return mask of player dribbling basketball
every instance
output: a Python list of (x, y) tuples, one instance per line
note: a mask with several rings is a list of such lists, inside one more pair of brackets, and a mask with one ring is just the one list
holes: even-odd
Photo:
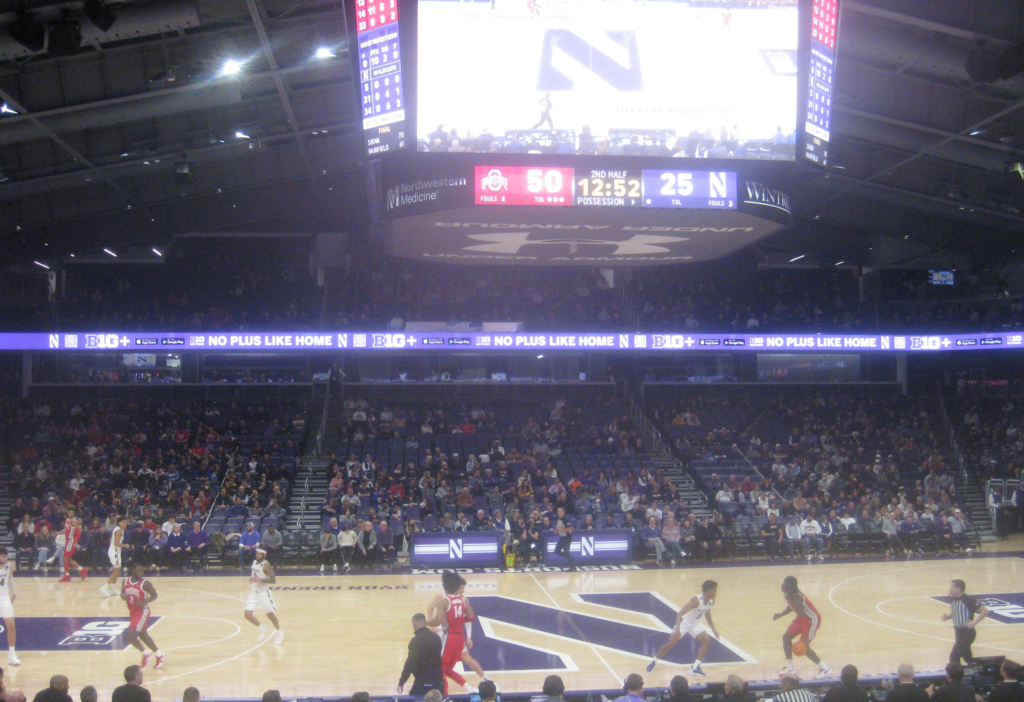
[[(154, 668), (160, 669), (167, 657), (158, 647), (148, 632), (149, 620), (151, 615), (149, 604), (157, 599), (158, 595), (153, 584), (143, 577), (144, 567), (138, 563), (133, 566), (131, 574), (124, 582), (120, 597), (126, 602), (130, 615), (130, 623), (125, 635), (129, 643), (143, 653), (140, 667), (145, 668), (154, 653), (156, 660)], [(152, 651), (147, 653), (146, 646)]]
[[(814, 639), (821, 624), (821, 617), (814, 605), (799, 589), (797, 579), (793, 576), (787, 576), (783, 581), (781, 589), (787, 603), (785, 611), (773, 615), (773, 621), (794, 612), (798, 615), (790, 624), (783, 636), (783, 645), (786, 663), (779, 675), (785, 676), (797, 674), (791, 656), (802, 649), (808, 658), (820, 667), (814, 679), (822, 679), (831, 672), (830, 666), (823, 662), (809, 646)], [(793, 640), (798, 635), (802, 636), (795, 651)]]
[(262, 642), (269, 633), (269, 627), (261, 623), (254, 613), (257, 606), (262, 608), (275, 628), (273, 643), (278, 646), (283, 643), (284, 633), (276, 616), (276, 606), (268, 586), (276, 582), (276, 576), (272, 566), (266, 559), (266, 550), (258, 547), (255, 552), (255, 558), (252, 564), (249, 580), (251, 585), (249, 595), (246, 602), (245, 617), (248, 621), (258, 627), (257, 642)]

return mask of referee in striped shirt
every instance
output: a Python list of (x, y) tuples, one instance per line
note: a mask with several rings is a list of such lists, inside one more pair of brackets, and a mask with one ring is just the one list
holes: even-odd
[(799, 680), (796, 676), (790, 675), (786, 675), (781, 680), (781, 691), (772, 697), (772, 702), (814, 702), (817, 698), (807, 690), (799, 687)]
[(955, 642), (950, 654), (950, 662), (959, 664), (962, 658), (965, 663), (969, 663), (973, 657), (971, 646), (976, 638), (976, 625), (989, 615), (989, 610), (975, 598), (965, 593), (966, 586), (964, 581), (959, 579), (953, 579), (949, 591), (951, 612), (942, 614), (942, 622), (952, 619), (955, 637)]

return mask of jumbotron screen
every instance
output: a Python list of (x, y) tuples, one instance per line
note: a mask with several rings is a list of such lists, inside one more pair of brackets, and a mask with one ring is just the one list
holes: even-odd
[(746, 2), (651, 0), (418, 0), (417, 140), (420, 151), (460, 151), (702, 157), (794, 159), (797, 128), (798, 0)]

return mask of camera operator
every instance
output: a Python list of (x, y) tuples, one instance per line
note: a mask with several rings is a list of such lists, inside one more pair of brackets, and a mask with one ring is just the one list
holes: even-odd
[(520, 536), (519, 557), (524, 565), (529, 565), (532, 550), (536, 549), (538, 562), (543, 563), (542, 544), (539, 529), (533, 520), (531, 519), (526, 521)]
[(975, 702), (976, 691), (971, 687), (963, 683), (964, 670), (961, 664), (951, 662), (946, 665), (946, 683), (937, 689), (934, 685), (929, 685), (925, 692), (931, 697), (933, 702)]

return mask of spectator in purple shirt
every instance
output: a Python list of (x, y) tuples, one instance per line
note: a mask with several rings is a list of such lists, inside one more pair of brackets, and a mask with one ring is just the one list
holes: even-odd
[(208, 551), (209, 537), (207, 533), (202, 529), (199, 521), (193, 522), (193, 530), (186, 535), (186, 552), (188, 556), (188, 567), (192, 570), (192, 562), (197, 559), (202, 570), (206, 570), (208, 566)]
[(188, 555), (185, 550), (187, 546), (186, 535), (182, 533), (180, 524), (175, 523), (172, 528), (172, 532), (168, 536), (168, 563), (169, 567), (175, 570), (181, 570), (187, 561)]

